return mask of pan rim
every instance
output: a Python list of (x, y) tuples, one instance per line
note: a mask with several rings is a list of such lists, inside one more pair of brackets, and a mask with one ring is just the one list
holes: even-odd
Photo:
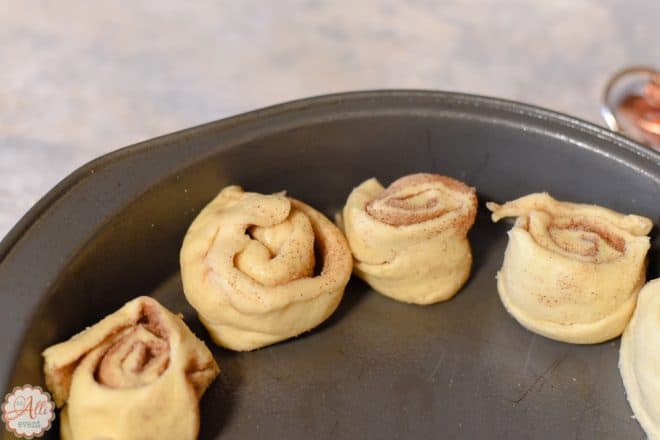
[[(484, 108), (507, 113), (517, 114), (578, 131), (606, 142), (608, 146), (591, 148), (610, 156), (619, 156), (626, 153), (651, 165), (660, 165), (660, 154), (653, 151), (630, 139), (590, 122), (566, 114), (541, 107), (501, 98), (466, 93), (419, 89), (378, 89), (374, 90), (352, 91), (312, 96), (280, 103), (249, 111), (179, 130), (116, 149), (100, 156), (82, 165), (61, 180), (32, 206), (7, 233), (0, 243), (0, 265), (17, 244), (54, 203), (87, 176), (111, 164), (132, 156), (165, 146), (177, 138), (226, 129), (289, 114), (298, 113), (314, 108), (350, 103), (387, 101), (406, 99), (411, 104), (420, 103), (424, 100), (431, 102), (455, 103), (475, 108)], [(630, 165), (624, 158), (619, 160)]]

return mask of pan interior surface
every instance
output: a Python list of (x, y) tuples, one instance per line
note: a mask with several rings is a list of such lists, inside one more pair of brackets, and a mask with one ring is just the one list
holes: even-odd
[[(619, 340), (582, 347), (552, 341), (528, 332), (507, 314), (497, 295), (495, 275), (501, 265), (510, 223), (493, 224), (483, 203), (507, 201), (532, 192), (547, 191), (558, 199), (599, 204), (622, 212), (646, 215), (659, 225), (660, 166), (631, 143), (588, 124), (526, 106), (493, 99), (429, 92), (370, 92), (311, 99), (254, 112), (159, 138), (118, 152), (91, 163), (60, 184), (4, 243), (0, 270), (0, 290), (5, 295), (0, 321), (5, 343), (0, 372), (7, 388), (28, 383), (43, 386), (41, 351), (91, 325), (135, 296), (151, 294), (174, 312), (181, 312), (188, 326), (210, 346), (223, 372), (201, 400), (201, 438), (434, 438), (639, 438), (644, 436), (629, 407), (617, 368)], [(373, 176), (385, 184), (413, 172), (432, 172), (451, 176), (477, 188), (480, 203), (476, 222), (469, 236), (475, 261), (469, 282), (452, 301), (424, 307), (399, 303), (379, 295), (353, 277), (338, 310), (328, 321), (308, 334), (251, 353), (235, 353), (215, 347), (183, 297), (177, 257), (186, 229), (202, 207), (227, 184), (239, 184), (248, 190), (269, 193), (284, 190), (334, 218), (354, 186)], [(648, 279), (660, 276), (659, 240), (653, 229)], [(43, 438), (58, 438), (56, 426)]]

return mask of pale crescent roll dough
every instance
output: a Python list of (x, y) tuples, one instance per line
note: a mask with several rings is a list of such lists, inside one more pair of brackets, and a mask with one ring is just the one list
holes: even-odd
[(620, 371), (629, 401), (637, 419), (651, 440), (660, 440), (660, 279), (656, 279), (646, 284), (640, 291), (637, 306), (632, 318), (623, 334), (621, 341), (619, 364)]
[(341, 217), (337, 219), (345, 233), (355, 260), (355, 273), (380, 293), (403, 302), (419, 304), (430, 304), (449, 299), (462, 287), (470, 273), (472, 256), (467, 234), (474, 222), (477, 208), (477, 199), (475, 190), (452, 178), (433, 174), (415, 174), (399, 178), (386, 189), (374, 178), (367, 180), (354, 189), (348, 198)]
[(351, 254), (345, 239), (336, 226), (320, 213), (309, 206), (282, 194), (266, 195), (243, 191), (239, 186), (228, 186), (204, 208), (191, 225), (185, 237), (180, 256), (182, 280), (186, 298), (197, 311), (201, 320), (217, 344), (235, 350), (251, 350), (296, 336), (317, 326), (331, 315), (339, 304), (352, 270)]
[(509, 313), (528, 329), (552, 339), (574, 343), (598, 343), (620, 335), (628, 321), (635, 306), (637, 293), (645, 280), (646, 256), (650, 246), (648, 234), (653, 224), (648, 218), (633, 215), (624, 215), (600, 206), (559, 202), (546, 193), (535, 193), (504, 204), (487, 203), (494, 222), (506, 217), (518, 217), (509, 234), (509, 241), (505, 252), (503, 265), (497, 276), (499, 296)]
[(45, 379), (58, 407), (64, 407), (61, 413), (61, 437), (66, 440), (87, 440), (96, 439), (119, 440), (142, 439), (196, 439), (199, 428), (198, 400), (219, 373), (219, 368), (205, 344), (194, 335), (180, 318), (167, 310), (151, 297), (138, 297), (96, 324), (77, 334), (67, 341), (50, 347), (43, 352)]

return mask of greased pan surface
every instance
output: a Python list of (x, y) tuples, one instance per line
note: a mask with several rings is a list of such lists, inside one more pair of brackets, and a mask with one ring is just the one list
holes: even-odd
[[(376, 91), (318, 97), (268, 108), (161, 137), (109, 154), (81, 168), (57, 186), (29, 212), (0, 244), (0, 332), (2, 339), (0, 373), (6, 390), (26, 383), (43, 385), (40, 351), (48, 345), (66, 339), (139, 294), (152, 294), (175, 312), (182, 312), (190, 328), (213, 346), (182, 295), (177, 259), (184, 232), (197, 213), (225, 185), (235, 183), (253, 191), (270, 192), (285, 190), (331, 216), (340, 209), (352, 188), (373, 175), (386, 184), (406, 173), (428, 171), (449, 175), (478, 188), (479, 214), (470, 235), (474, 256), (473, 274), (464, 289), (450, 302), (424, 307), (401, 304), (377, 294), (356, 278), (351, 280), (339, 309), (323, 326), (299, 338), (250, 353), (234, 353), (212, 347), (223, 372), (201, 401), (201, 438), (490, 438), (584, 438), (615, 439), (644, 437), (627, 402), (617, 367), (619, 340), (591, 346), (577, 346), (554, 342), (526, 331), (504, 311), (496, 291), (495, 274), (501, 264), (510, 224), (492, 224), (483, 203), (490, 200), (506, 201), (531, 192), (548, 191), (560, 199), (596, 203), (625, 212), (647, 215), (658, 225), (660, 216), (660, 157), (608, 131), (556, 113), (496, 99), (428, 91)], [(648, 278), (660, 276), (660, 241), (654, 228)], [(58, 438), (56, 426), (43, 438)]]

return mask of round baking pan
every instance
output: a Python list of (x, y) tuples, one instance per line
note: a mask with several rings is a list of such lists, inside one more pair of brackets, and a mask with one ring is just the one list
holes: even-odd
[[(0, 372), (6, 391), (19, 384), (43, 385), (41, 350), (82, 330), (137, 295), (151, 294), (172, 310), (183, 314), (191, 329), (208, 342), (223, 371), (201, 401), (201, 438), (490, 438), (586, 438), (615, 439), (644, 437), (628, 405), (617, 367), (619, 340), (582, 347), (552, 341), (528, 332), (507, 314), (497, 296), (495, 274), (501, 264), (510, 224), (492, 224), (483, 204), (487, 201), (506, 201), (531, 192), (547, 191), (559, 199), (600, 204), (621, 211), (649, 216), (658, 226), (660, 215), (660, 156), (602, 128), (549, 111), (497, 99), (429, 91), (375, 91), (324, 96), (280, 105), (193, 128), (128, 147), (93, 161), (69, 176), (35, 205), (0, 244), (0, 330), (2, 337)], [(239, 184), (247, 189), (268, 193), (284, 190), (333, 217), (353, 187), (373, 175), (386, 184), (404, 174), (423, 171), (449, 175), (477, 188), (481, 206), (470, 238), (475, 259), (471, 279), (452, 301), (424, 307), (402, 304), (378, 295), (357, 279), (351, 279), (339, 309), (326, 323), (306, 335), (253, 352), (235, 353), (214, 347), (183, 296), (178, 270), (178, 254), (185, 231), (200, 209), (226, 184)], [(648, 277), (660, 275), (659, 240), (654, 229)], [(57, 425), (44, 438), (57, 438)]]

